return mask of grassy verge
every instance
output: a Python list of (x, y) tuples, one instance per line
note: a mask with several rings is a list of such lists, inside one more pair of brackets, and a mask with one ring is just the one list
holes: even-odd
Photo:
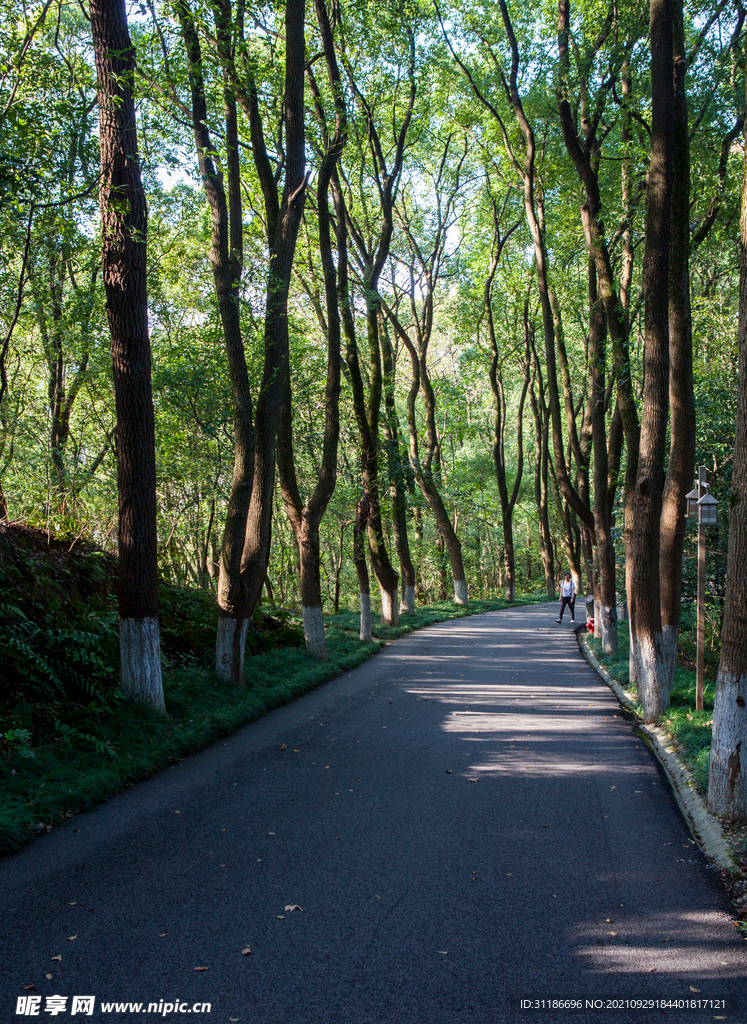
[[(710, 751), (713, 717), (714, 679), (706, 677), (704, 691), (704, 711), (695, 711), (696, 673), (687, 667), (677, 664), (670, 707), (657, 724), (666, 729), (681, 760), (691, 773), (696, 787), (703, 797), (707, 796)], [(615, 655), (606, 655), (602, 652), (601, 641), (590, 636), (586, 639), (597, 660), (626, 691), (629, 686), (629, 635), (627, 622), (618, 622), (619, 649)], [(637, 703), (636, 694), (630, 693), (631, 698), (636, 704), (636, 711), (642, 718), (642, 706)]]
[[(41, 730), (37, 721), (6, 731), (11, 737), (0, 753), (0, 852), (11, 853), (36, 834), (109, 797), (178, 758), (186, 756), (368, 659), (390, 640), (425, 625), (510, 606), (506, 600), (474, 601), (465, 610), (444, 602), (417, 609), (400, 627), (377, 630), (372, 643), (361, 643), (358, 638), (359, 617), (351, 611), (327, 619), (328, 662), (321, 663), (306, 655), (299, 621), (287, 615), (270, 648), (247, 657), (247, 685), (243, 691), (216, 682), (209, 666), (209, 646), (215, 632), (198, 613), (205, 603), (205, 595), (167, 591), (162, 596), (162, 613), (168, 620), (164, 631), (166, 716), (124, 701), (116, 688), (100, 686), (94, 700), (49, 704), (51, 726)], [(543, 595), (519, 598), (514, 604), (540, 603), (548, 600)], [(266, 639), (256, 646), (270, 646)]]

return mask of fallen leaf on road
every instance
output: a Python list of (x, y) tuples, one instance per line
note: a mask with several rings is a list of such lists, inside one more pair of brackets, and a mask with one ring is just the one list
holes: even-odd
[(618, 787), (615, 785), (614, 785), (609, 788), (612, 790), (617, 790)]
[(179, 814), (182, 812), (178, 809), (174, 811), (175, 814)]
[(47, 973), (45, 976), (47, 980), (51, 980), (53, 976), (52, 975), (52, 974)]
[(542, 827), (547, 828), (549, 828), (549, 825), (545, 824), (544, 823)]
[(609, 919), (605, 919), (605, 923), (613, 923), (612, 920), (612, 919), (607, 918)]
[(448, 951), (438, 950), (437, 949), (437, 953), (438, 953), (441, 955), (448, 955)]
[(242, 955), (246, 955), (251, 954), (252, 951), (250, 947), (246, 947), (241, 951)]
[(476, 783), (479, 780), (476, 778), (468, 778), (467, 781)]
[(448, 774), (452, 774), (452, 770), (446, 770), (447, 775)]
[(23, 987), (23, 990), (31, 990), (35, 988), (35, 985), (31, 984), (33, 985), (28, 985)]
[(656, 967), (653, 967), (649, 969), (649, 973), (652, 973), (656, 971)]
[(618, 933), (614, 931), (610, 931), (606, 933), (606, 934), (610, 936), (617, 936)]
[(55, 955), (57, 956), (53, 956), (50, 958), (54, 961), (62, 961), (62, 955)]
[(285, 743), (282, 743), (280, 749), (281, 751), (285, 751), (287, 748)]
[(68, 903), (70, 904), (68, 905), (72, 906), (77, 905), (77, 901), (73, 901)]
[(276, 919), (281, 920), (285, 920), (284, 915), (275, 915)]
[(78, 938), (77, 934), (68, 937), (68, 941), (73, 941)]
[(168, 933), (162, 933), (157, 937), (161, 938), (166, 937), (166, 934)]
[(298, 905), (287, 905), (284, 907), (285, 911), (292, 912), (297, 910), (301, 911), (303, 909)]
[(206, 966), (198, 966), (193, 968), (194, 971), (199, 972), (203, 972), (208, 970), (209, 968)]
[(690, 987), (689, 985), (690, 991), (692, 991), (694, 993), (699, 993), (702, 991), (701, 990), (691, 985)]

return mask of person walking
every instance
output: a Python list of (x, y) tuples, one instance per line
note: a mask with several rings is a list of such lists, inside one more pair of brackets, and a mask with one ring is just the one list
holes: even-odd
[(561, 624), (563, 615), (566, 606), (570, 607), (571, 621), (575, 621), (575, 588), (570, 573), (566, 573), (565, 580), (561, 583), (560, 604), (560, 610), (559, 617), (556, 621)]

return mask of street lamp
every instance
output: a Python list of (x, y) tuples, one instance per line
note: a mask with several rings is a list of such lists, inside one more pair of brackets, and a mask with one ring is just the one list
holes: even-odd
[(703, 710), (704, 668), (705, 600), (705, 565), (706, 559), (705, 536), (705, 526), (717, 526), (717, 502), (709, 492), (709, 486), (706, 479), (707, 473), (706, 467), (700, 466), (696, 487), (687, 494), (687, 517), (698, 519), (698, 552), (697, 631), (696, 680), (696, 710)]

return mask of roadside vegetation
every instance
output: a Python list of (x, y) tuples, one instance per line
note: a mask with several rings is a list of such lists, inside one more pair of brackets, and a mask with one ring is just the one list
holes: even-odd
[[(118, 685), (118, 618), (115, 589), (116, 561), (95, 547), (49, 539), (37, 531), (15, 529), (0, 536), (0, 587), (4, 625), (0, 642), (0, 853), (12, 852), (35, 835), (109, 797), (171, 762), (185, 757), (368, 659), (390, 640), (430, 623), (509, 606), (505, 599), (473, 601), (467, 610), (444, 600), (420, 607), (398, 627), (375, 628), (371, 642), (359, 641), (359, 613), (347, 610), (324, 618), (329, 660), (321, 662), (306, 652), (300, 613), (259, 606), (250, 627), (244, 689), (216, 680), (213, 669), (217, 608), (211, 593), (163, 582), (160, 591), (163, 682), (167, 714), (125, 699)], [(516, 599), (518, 604), (547, 600), (544, 594)]]

